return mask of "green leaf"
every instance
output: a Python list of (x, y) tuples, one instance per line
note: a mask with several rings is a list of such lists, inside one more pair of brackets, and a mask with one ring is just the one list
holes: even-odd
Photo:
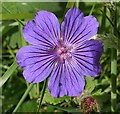
[(0, 18), (1, 16), (2, 18), (1, 17), (0, 20), (7, 20), (20, 19), (33, 19), (34, 15), (34, 13), (18, 13), (14, 14), (0, 14)]
[[(6, 2), (2, 3), (2, 6), (6, 7), (12, 14), (20, 13), (21, 15), (24, 11), (24, 13), (28, 13), (28, 12), (33, 14), (34, 12), (34, 14), (40, 10), (47, 10), (53, 12), (58, 12), (62, 13), (61, 10), (64, 11), (64, 7), (63, 9), (65, 3), (64, 2), (60, 4), (59, 2), (49, 2), (49, 4), (45, 2), (36, 2), (32, 1), (34, 2), (23, 2), (25, 3), (21, 2)], [(7, 13), (5, 9), (3, 8), (2, 10), (3, 14)]]
[(109, 101), (110, 97), (110, 94), (106, 93), (102, 94), (92, 96), (97, 100), (98, 104), (102, 104), (101, 105), (106, 102)]
[(2, 108), (4, 111), (2, 112), (6, 112), (11, 110), (12, 109), (13, 111), (13, 107), (18, 103), (20, 98), (23, 94), (25, 90), (26, 86), (24, 83), (22, 83), (21, 79), (22, 77), (15, 76), (17, 75), (17, 73), (13, 73), (15, 74), (11, 77), (10, 77), (9, 81), (6, 82), (5, 86), (3, 86), (4, 90), (3, 88), (2, 92), (1, 96), (2, 95), (1, 97), (2, 103)]
[(27, 45), (27, 43), (24, 38), (22, 34), (22, 31), (23, 27), (20, 23), (19, 25), (19, 29), (20, 39), (20, 47), (24, 47), (23, 46)]
[(90, 93), (91, 95), (92, 90), (93, 91), (95, 87), (95, 81), (93, 77), (87, 77), (86, 75), (85, 80), (86, 78), (86, 84), (85, 89), (89, 95)]
[(16, 69), (18, 65), (17, 64), (15, 60), (12, 65), (10, 67), (4, 74), (1, 78), (0, 76), (0, 87), (6, 82), (15, 70)]
[(51, 105), (47, 105), (49, 106), (57, 109), (71, 113), (71, 112), (75, 113), (73, 112), (82, 112), (79, 108), (75, 108), (71, 107), (67, 108), (69, 107), (63, 107)]
[(102, 93), (102, 89), (101, 89), (97, 90), (97, 91), (93, 93), (93, 97), (95, 95), (101, 95)]
[(33, 87), (35, 85), (33, 84), (34, 83), (30, 84), (28, 88), (26, 90), (22, 97), (13, 111), (14, 112), (16, 112), (23, 102)]
[(66, 96), (59, 98), (55, 98), (50, 95), (48, 88), (47, 88), (45, 92), (45, 94), (43, 100), (43, 104), (44, 102), (47, 103), (55, 105), (61, 103), (65, 101), (67, 102), (67, 101), (71, 100), (71, 97), (67, 96)]
[(17, 112), (36, 112), (37, 108), (37, 104), (36, 100), (32, 100), (30, 101), (24, 102), (19, 108)]
[(19, 48), (20, 48), (20, 36), (19, 32), (15, 32), (15, 33), (11, 35), (9, 44), (11, 47), (13, 49), (17, 47), (17, 43)]

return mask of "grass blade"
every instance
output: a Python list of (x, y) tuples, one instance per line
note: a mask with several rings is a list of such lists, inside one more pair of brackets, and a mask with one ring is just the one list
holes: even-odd
[[(20, 24), (24, 26), (24, 23), (20, 20), (16, 18), (17, 19), (13, 19), (19, 22)], [(3, 4), (2, 6), (10, 15), (11, 13)]]
[(13, 112), (16, 112), (23, 102), (33, 87), (35, 85), (33, 83), (29, 85), (29, 86), (23, 95), (19, 102), (15, 108)]
[(15, 70), (16, 69), (18, 65), (17, 64), (15, 60), (12, 65), (10, 67), (4, 74), (1, 78), (0, 76), (0, 87), (2, 87), (2, 86), (9, 78)]
[(2, 17), (0, 20), (10, 20), (23, 19), (33, 19), (34, 15), (33, 13), (20, 13), (16, 14), (0, 14), (0, 17)]
[(95, 8), (96, 3), (94, 2), (90, 11), (89, 15), (92, 15), (93, 11)]

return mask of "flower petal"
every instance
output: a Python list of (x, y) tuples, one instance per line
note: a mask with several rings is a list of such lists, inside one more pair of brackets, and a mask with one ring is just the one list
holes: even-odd
[(45, 48), (50, 48), (54, 47), (54, 44), (49, 38), (46, 34), (39, 30), (38, 31), (38, 27), (36, 26), (34, 21), (31, 21), (27, 22), (27, 23), (24, 28), (23, 31), (23, 35), (26, 41), (33, 45), (39, 45)]
[(60, 97), (64, 96), (66, 92), (65, 91), (65, 82), (64, 69), (62, 65), (63, 64), (57, 64), (52, 73), (50, 77), (50, 79), (48, 83), (48, 87), (50, 92), (53, 97)]
[(37, 12), (36, 16), (35, 17), (35, 22), (39, 29), (40, 30), (44, 33), (48, 35), (49, 39), (53, 41), (55, 43), (59, 42), (57, 41), (60, 40), (60, 26), (59, 22), (57, 18), (53, 13), (46, 11), (42, 10), (44, 11), (41, 11)]
[(50, 77), (50, 79), (48, 83), (48, 87), (50, 92), (53, 97), (63, 97), (64, 95), (71, 96), (77, 96), (81, 94), (84, 88), (85, 82), (83, 75), (79, 74), (81, 73), (77, 71), (75, 67), (74, 68), (72, 63), (72, 65), (68, 62), (65, 64), (59, 64), (58, 62), (58, 64), (53, 71)]
[(92, 76), (98, 76), (101, 71), (101, 66), (99, 62), (99, 60), (103, 52), (103, 45), (100, 41), (96, 40), (90, 40), (88, 41), (87, 41), (82, 44), (80, 45), (82, 46), (77, 47), (77, 49), (72, 53), (73, 57), (77, 60), (79, 67), (79, 68), (83, 75)]
[(65, 16), (64, 21), (62, 23), (61, 27), (62, 33), (62, 37), (64, 41), (65, 42), (70, 40), (71, 38), (71, 37), (78, 28), (82, 23), (82, 20), (84, 16), (82, 12), (77, 8), (74, 7), (74, 8), (69, 9)]
[(16, 56), (17, 60), (17, 62), (19, 65), (20, 66), (24, 68), (24, 70), (23, 74), (25, 78), (28, 82), (37, 83), (42, 81), (49, 76), (49, 75), (53, 69), (55, 62), (56, 56), (47, 50), (43, 49), (39, 48), (41, 47), (35, 46), (26, 46), (22, 48), (21, 48), (18, 52)]
[(99, 24), (96, 19), (96, 18), (92, 16), (88, 16), (84, 17), (83, 13), (77, 8), (72, 8), (69, 10), (68, 11), (65, 16), (65, 18), (62, 24), (62, 36), (64, 41), (73, 44), (78, 44), (82, 42), (87, 40), (97, 33), (98, 28)]
[(77, 96), (81, 94), (84, 89), (85, 83), (84, 76), (82, 75), (77, 67), (76, 63), (73, 61), (70, 62), (69, 60), (68, 62), (66, 62), (65, 70), (66, 72), (66, 87), (67, 95), (70, 96)]
[(45, 47), (46, 48), (56, 46), (57, 43), (60, 38), (60, 26), (58, 20), (54, 14), (46, 11), (41, 11), (37, 13), (35, 17), (35, 20), (33, 21), (29, 21), (25, 26), (23, 30), (23, 35), (26, 41), (30, 43), (31, 44), (36, 45), (40, 45)]

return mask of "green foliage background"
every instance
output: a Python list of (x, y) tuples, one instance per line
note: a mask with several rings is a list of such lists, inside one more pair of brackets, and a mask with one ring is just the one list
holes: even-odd
[[(19, 2), (7, 2), (5, 3), (1, 3), (2, 11), (0, 15), (0, 25), (1, 23), (0, 30), (1, 34), (2, 32), (2, 36), (0, 40), (2, 43), (2, 63), (0, 66), (2, 70), (2, 76), (0, 79), (0, 86), (2, 86), (2, 93), (0, 96), (2, 110), (5, 113), (12, 112), (18, 103), (25, 92), (29, 85), (25, 80), (22, 75), (22, 68), (18, 67), (15, 61), (15, 57), (17, 52), (22, 46), (27, 45), (22, 35), (22, 30), (23, 26), (20, 24), (21, 20), (24, 24), (28, 21), (34, 18), (35, 13), (40, 10), (47, 10), (55, 13), (58, 18), (60, 23), (62, 22), (66, 9), (66, 4), (68, 9), (72, 3), (58, 2), (60, 3), (49, 2), (51, 3), (39, 2), (29, 2), (25, 3)], [(111, 33), (112, 28), (111, 24), (109, 20), (110, 16), (109, 7), (110, 3), (89, 3), (79, 2), (79, 8), (83, 11), (85, 15), (90, 15), (90, 11), (98, 20), (100, 24), (99, 31), (97, 37), (100, 40), (104, 43), (104, 53), (102, 56), (100, 61), (102, 65), (102, 71), (99, 77), (95, 78), (90, 78), (86, 77), (86, 84), (85, 89), (82, 95), (79, 99), (73, 98), (66, 96), (62, 98), (53, 98), (49, 93), (48, 89), (46, 87), (45, 93), (43, 98), (41, 110), (44, 112), (54, 112), (58, 111), (63, 112), (81, 112), (80, 107), (81, 102), (84, 97), (90, 96), (94, 97), (97, 101), (99, 106), (99, 112), (109, 112), (111, 109), (110, 97), (111, 89), (110, 81), (111, 79), (111, 66), (110, 68), (111, 62), (110, 56), (111, 54), (111, 48), (114, 48), (118, 50), (117, 57), (117, 79), (116, 83), (117, 87), (116, 92), (117, 90), (117, 111), (120, 111), (120, 55), (119, 50), (120, 50), (119, 46), (120, 42), (119, 43), (120, 37), (120, 2), (117, 3), (117, 25), (118, 35), (116, 36)], [(22, 104), (17, 111), (20, 112), (36, 112), (38, 108), (38, 103), (40, 99), (40, 96), (43, 85), (43, 82), (34, 85), (30, 92), (27, 96)], [(93, 7), (94, 6), (94, 10), (91, 10)]]

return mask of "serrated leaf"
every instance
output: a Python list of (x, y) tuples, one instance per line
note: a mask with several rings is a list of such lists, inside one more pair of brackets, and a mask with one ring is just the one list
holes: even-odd
[(67, 102), (67, 101), (71, 100), (71, 97), (67, 96), (66, 96), (59, 98), (55, 98), (50, 95), (48, 88), (47, 88), (45, 92), (45, 94), (42, 102), (45, 103), (47, 103), (55, 105), (61, 103), (65, 101)]

